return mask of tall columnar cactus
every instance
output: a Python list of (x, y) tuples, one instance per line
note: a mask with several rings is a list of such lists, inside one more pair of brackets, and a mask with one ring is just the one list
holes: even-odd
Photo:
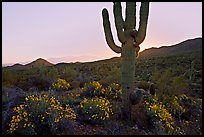
[(135, 28), (136, 26), (136, 3), (134, 2), (126, 2), (126, 17), (124, 22), (122, 15), (122, 11), (120, 2), (114, 2), (113, 8), (115, 23), (118, 38), (121, 43), (122, 43), (121, 47), (117, 46), (114, 41), (113, 38), (110, 25), (109, 19), (109, 15), (107, 9), (104, 8), (102, 11), (103, 23), (104, 30), (107, 43), (112, 50), (117, 53), (121, 53), (122, 64), (121, 68), (122, 96), (122, 106), (123, 118), (129, 120), (131, 119), (131, 107), (130, 94), (134, 89), (135, 68), (136, 58), (138, 54), (140, 48), (139, 45), (144, 41), (146, 34), (147, 23), (148, 19), (149, 9), (149, 2), (141, 2), (140, 13), (140, 19), (138, 32)]

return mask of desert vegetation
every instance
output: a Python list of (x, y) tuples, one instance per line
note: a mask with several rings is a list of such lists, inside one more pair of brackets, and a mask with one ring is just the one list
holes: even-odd
[[(122, 121), (122, 112), (121, 108), (122, 100), (122, 92), (120, 76), (120, 58), (115, 58), (107, 60), (87, 63), (58, 64), (54, 66), (40, 67), (19, 70), (3, 68), (2, 77), (2, 130), (4, 135), (11, 134), (37, 134), (68, 135), (72, 134), (77, 135), (91, 134), (114, 135), (120, 135), (124, 134), (133, 135), (156, 135), (160, 134), (181, 135), (202, 135), (202, 58), (201, 54), (195, 53), (190, 53), (175, 56), (159, 57), (138, 58), (137, 65), (135, 72), (135, 87), (142, 92), (142, 99), (132, 106), (131, 115), (132, 113), (131, 122)], [(153, 95), (148, 92), (155, 91)]]

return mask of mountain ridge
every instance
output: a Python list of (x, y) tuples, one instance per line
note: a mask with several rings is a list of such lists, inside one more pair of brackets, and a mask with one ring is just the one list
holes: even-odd
[[(177, 44), (176, 44), (169, 46), (154, 47), (146, 49), (139, 53), (139, 57), (137, 58), (155, 57), (163, 57), (176, 55), (189, 53), (192, 52), (202, 52), (202, 37), (197, 37), (199, 38), (189, 39), (188, 39)], [(56, 66), (62, 64), (71, 64), (88, 63), (103, 62), (107, 62), (120, 59), (120, 57), (112, 57), (112, 58), (100, 60), (88, 62), (83, 62), (69, 63), (65, 63), (67, 62), (53, 64), (42, 58), (39, 58), (35, 60), (30, 63), (23, 65), (18, 63), (11, 66), (3, 67), (3, 68), (22, 69), (30, 68), (34, 67), (51, 66)]]
[(170, 56), (174, 55), (183, 54), (191, 52), (198, 52), (196, 51), (201, 52), (202, 50), (202, 39), (200, 36), (199, 38), (189, 39), (188, 39), (177, 44), (175, 44), (171, 46), (165, 46), (157, 47), (159, 48), (154, 47), (147, 49), (146, 49), (139, 53), (139, 58), (150, 57), (161, 56), (159, 57), (166, 56)]
[(32, 68), (46, 66), (51, 66), (55, 65), (42, 58), (39, 58), (31, 62), (24, 65), (23, 65), (19, 63), (15, 64), (11, 66), (3, 67), (3, 68), (18, 69), (23, 69)]

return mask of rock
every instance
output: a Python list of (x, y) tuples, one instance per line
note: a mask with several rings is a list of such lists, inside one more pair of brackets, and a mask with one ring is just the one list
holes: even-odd
[(9, 100), (12, 100), (18, 96), (19, 97), (27, 95), (26, 94), (21, 88), (17, 87), (11, 87), (7, 88), (9, 87), (4, 87), (3, 91), (4, 93), (4, 95), (5, 93), (7, 97), (8, 95)]

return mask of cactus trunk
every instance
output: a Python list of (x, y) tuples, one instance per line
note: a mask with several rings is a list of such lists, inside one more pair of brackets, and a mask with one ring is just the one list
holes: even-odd
[(121, 64), (121, 74), (122, 94), (122, 112), (123, 118), (131, 119), (131, 108), (130, 95), (131, 91), (133, 91), (134, 85), (135, 67), (136, 57), (135, 48), (133, 46), (129, 45), (124, 45), (124, 48), (122, 48), (121, 57), (122, 57)]
[(127, 120), (131, 120), (131, 103), (130, 96), (134, 89), (135, 68), (136, 58), (140, 49), (139, 46), (144, 40), (146, 35), (147, 22), (149, 10), (149, 2), (141, 2), (140, 16), (139, 31), (135, 30), (136, 24), (136, 3), (134, 2), (127, 2), (126, 5), (126, 17), (125, 21), (123, 20), (122, 15), (121, 5), (120, 2), (114, 2), (113, 10), (114, 12), (116, 31), (117, 29), (117, 35), (119, 40), (122, 44), (121, 48), (115, 44), (111, 31), (108, 12), (107, 9), (104, 8), (102, 12), (103, 22), (103, 24), (105, 35), (106, 40), (108, 45), (113, 51), (117, 53), (121, 53), (122, 64), (121, 68), (122, 96), (122, 103), (123, 105), (121, 106), (123, 118)]

